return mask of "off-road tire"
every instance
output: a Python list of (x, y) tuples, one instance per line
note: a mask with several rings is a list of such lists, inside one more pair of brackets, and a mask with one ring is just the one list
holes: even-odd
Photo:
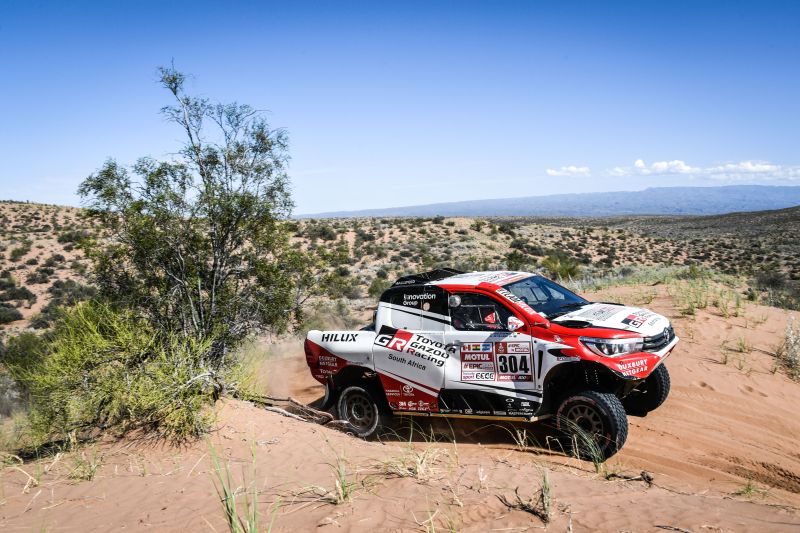
[(372, 436), (378, 432), (384, 421), (380, 408), (373, 396), (368, 390), (360, 386), (351, 386), (344, 389), (339, 395), (337, 403), (338, 417), (349, 424), (349, 431), (358, 437), (365, 438)]
[(629, 415), (636, 416), (643, 416), (661, 406), (668, 397), (670, 390), (670, 377), (667, 369), (665, 365), (661, 364), (635, 389), (627, 396), (622, 401), (624, 408)]
[(613, 394), (587, 390), (570, 395), (562, 401), (557, 411), (556, 424), (567, 451), (583, 459), (601, 462), (611, 457), (621, 449), (627, 439), (628, 423), (625, 411), (619, 399)]

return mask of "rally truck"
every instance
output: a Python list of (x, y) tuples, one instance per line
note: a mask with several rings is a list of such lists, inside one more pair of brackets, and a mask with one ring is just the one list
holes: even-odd
[(649, 310), (612, 303), (591, 302), (542, 275), (514, 271), (462, 272), (451, 269), (440, 269), (400, 278), (382, 294), (372, 324), (355, 331), (309, 331), (305, 343), (306, 361), (314, 378), (325, 385), (325, 401), (359, 438), (371, 436), (393, 416), (423, 416), (535, 422), (551, 418), (561, 436), (590, 436), (606, 459), (622, 448), (628, 433), (627, 415), (642, 416), (660, 406), (669, 394), (670, 378), (664, 362), (679, 341), (668, 319)]

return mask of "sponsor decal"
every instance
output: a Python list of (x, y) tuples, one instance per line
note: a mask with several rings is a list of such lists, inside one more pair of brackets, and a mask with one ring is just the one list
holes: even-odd
[(406, 293), (404, 296), (404, 300), (431, 300), (436, 298), (436, 295), (432, 293), (421, 293), (413, 294)]
[(648, 311), (638, 311), (631, 314), (624, 318), (621, 322), (630, 326), (634, 328), (638, 328), (642, 326), (646, 322), (648, 318), (652, 317), (655, 313)]
[(321, 340), (323, 342), (355, 342), (357, 339), (358, 333), (323, 333)]
[(654, 325), (663, 319), (665, 317), (659, 316), (655, 316), (655, 317), (651, 319), (648, 323), (648, 326), (652, 326)]
[(526, 342), (496, 342), (495, 345), (495, 350), (497, 354), (517, 354), (530, 353), (530, 344)]
[(404, 330), (398, 330), (384, 326), (380, 334), (376, 336), (374, 344), (393, 351), (413, 355), (412, 359), (399, 358), (390, 354), (389, 359), (407, 364), (425, 371), (425, 365), (421, 362), (430, 362), (441, 368), (450, 356), (444, 343)]
[(523, 382), (530, 382), (533, 380), (531, 371), (530, 354), (498, 354), (496, 357), (498, 370), (497, 381)]
[(461, 353), (476, 352), (492, 352), (492, 343), (486, 342), (484, 343), (465, 343), (461, 345)]
[[(403, 300), (402, 305), (407, 306), (419, 306), (421, 301), (432, 300), (436, 299), (436, 295), (432, 293), (404, 293), (403, 296)], [(431, 306), (428, 302), (428, 308)]]
[(500, 287), (496, 292), (503, 297), (508, 300), (514, 303), (519, 308), (530, 314), (536, 314), (536, 312), (526, 303), (523, 300), (504, 288)]
[(617, 366), (623, 375), (629, 376), (634, 375), (646, 370), (648, 368), (647, 359), (638, 359), (636, 360), (630, 361), (622, 363), (618, 363)]
[(318, 359), (318, 364), (319, 370), (322, 374), (327, 375), (331, 375), (335, 374), (338, 369), (340, 365), (336, 356), (328, 355), (320, 355)]
[(482, 275), (477, 279), (481, 282), (486, 282), (500, 285), (504, 285), (529, 277), (529, 274), (522, 274), (510, 271), (501, 271)]
[(323, 348), (317, 347), (315, 352), (310, 359), (307, 357), (314, 378), (324, 383), (328, 377), (336, 374), (339, 370), (348, 365), (347, 361), (329, 352)]
[(496, 366), (494, 353), (491, 351), (492, 343), (475, 343), (471, 348), (489, 348), (485, 351), (470, 350), (472, 351), (464, 351), (464, 346), (462, 346), (461, 361), (461, 381), (495, 381), (496, 377)]
[(433, 412), (438, 411), (438, 402), (436, 396), (430, 393), (403, 382), (383, 373), (379, 373), (379, 378), (382, 384), (391, 408), (393, 409), (413, 411), (428, 411)]
[(589, 320), (598, 321), (604, 321), (623, 310), (623, 306), (613, 305), (597, 305), (599, 306), (593, 306), (575, 315)]

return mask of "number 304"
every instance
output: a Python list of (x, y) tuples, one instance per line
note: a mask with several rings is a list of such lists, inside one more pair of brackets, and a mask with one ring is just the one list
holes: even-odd
[(501, 373), (509, 373), (513, 374), (520, 373), (529, 373), (530, 369), (527, 355), (499, 355), (498, 358), (499, 369)]

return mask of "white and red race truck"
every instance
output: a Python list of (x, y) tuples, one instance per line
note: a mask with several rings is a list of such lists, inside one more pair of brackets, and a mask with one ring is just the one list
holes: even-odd
[(502, 271), (464, 273), (447, 268), (399, 278), (381, 297), (372, 324), (358, 331), (310, 331), (305, 342), (306, 359), (314, 378), (326, 386), (326, 406), (336, 405), (340, 418), (348, 422), (356, 436), (369, 437), (392, 415), (414, 415), (533, 421), (555, 416), (557, 428), (566, 435), (577, 433), (592, 436), (606, 458), (619, 451), (627, 437), (627, 414), (643, 415), (661, 405), (668, 395), (671, 379), (663, 362), (679, 342), (668, 319), (649, 310), (608, 303), (592, 303), (547, 278), (530, 273)]

